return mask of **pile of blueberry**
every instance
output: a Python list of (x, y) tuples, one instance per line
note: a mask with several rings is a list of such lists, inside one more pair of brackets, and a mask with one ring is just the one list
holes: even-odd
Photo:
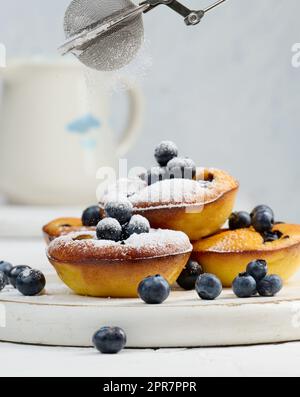
[(0, 261), (0, 292), (6, 287), (4, 286), (10, 285), (18, 290), (22, 294), (25, 296), (34, 296), (40, 294), (44, 288), (46, 284), (46, 279), (41, 271), (32, 269), (28, 266), (23, 265), (14, 267), (9, 263), (4, 261)]
[(196, 164), (192, 159), (188, 158), (179, 157), (179, 152), (177, 146), (173, 142), (169, 141), (163, 141), (156, 147), (155, 152), (155, 158), (158, 164), (158, 166), (153, 167), (145, 174), (140, 177), (148, 183), (146, 184), (150, 185), (156, 183), (156, 182), (168, 179), (193, 179), (196, 174)]
[[(189, 261), (177, 281), (177, 282), (184, 290), (191, 290), (195, 289), (201, 299), (206, 300), (214, 300), (222, 293), (222, 283), (215, 275), (209, 274), (204, 274), (201, 266), (196, 261), (190, 260)], [(170, 286), (166, 280), (160, 275), (150, 276), (141, 282), (138, 288), (138, 293), (141, 299), (148, 304), (161, 304), (168, 298), (171, 290)]]
[(269, 206), (263, 205), (259, 205), (252, 210), (251, 214), (244, 211), (236, 212), (232, 213), (229, 219), (229, 226), (230, 230), (235, 230), (244, 228), (248, 228), (252, 226), (257, 232), (261, 234), (265, 242), (270, 242), (275, 241), (279, 239), (284, 235), (279, 231), (272, 231), (275, 224), (275, 218), (273, 210)]
[[(258, 294), (265, 297), (271, 297), (277, 294), (282, 288), (283, 284), (281, 278), (275, 275), (268, 275), (268, 270), (266, 261), (262, 260), (257, 260), (250, 263), (247, 267), (247, 271), (239, 275), (233, 282), (233, 290), (236, 296), (240, 298), (248, 298), (256, 296)], [(195, 289), (200, 298), (204, 300), (214, 300), (220, 296), (223, 289), (221, 281), (214, 274), (204, 274), (201, 266), (196, 261), (190, 260), (176, 282), (185, 290), (191, 290)], [(139, 297), (147, 304), (162, 304), (169, 297), (171, 290), (170, 286), (163, 276), (159, 275), (146, 277), (139, 285), (138, 290)], [(93, 344), (99, 352), (106, 354), (114, 354), (120, 352), (126, 345), (127, 338), (124, 330), (118, 327), (104, 327), (95, 333), (93, 340)]]
[(275, 275), (268, 275), (268, 268), (266, 260), (256, 260), (249, 263), (247, 267), (246, 272), (239, 274), (233, 282), (232, 288), (236, 296), (240, 298), (249, 298), (254, 296), (258, 294), (264, 297), (273, 297), (282, 290), (283, 284), (282, 280), (279, 276)]
[(85, 210), (82, 216), (82, 222), (84, 226), (96, 226), (96, 232), (98, 240), (108, 240), (118, 242), (120, 241), (124, 243), (131, 235), (135, 234), (150, 233), (150, 225), (147, 219), (140, 215), (133, 215), (133, 208), (132, 204), (129, 200), (125, 199), (121, 201), (112, 201), (107, 203), (104, 208), (105, 217), (102, 218), (99, 207), (95, 206), (90, 207)]

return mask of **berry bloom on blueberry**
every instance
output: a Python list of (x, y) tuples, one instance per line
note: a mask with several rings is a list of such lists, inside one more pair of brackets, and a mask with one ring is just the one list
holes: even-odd
[(267, 263), (265, 260), (257, 260), (250, 262), (247, 267), (246, 272), (251, 276), (257, 281), (259, 281), (264, 278), (267, 274), (268, 270)]
[(283, 282), (281, 278), (279, 276), (275, 275), (268, 275), (257, 283), (257, 290), (260, 295), (264, 297), (272, 297), (279, 293), (283, 287)]
[(23, 270), (18, 276), (16, 280), (16, 287), (20, 293), (21, 293), (25, 296), (34, 296), (40, 294), (44, 288), (46, 284), (46, 280), (45, 277), (41, 271), (38, 270), (28, 269)]
[(160, 275), (150, 276), (143, 280), (140, 284), (138, 288), (138, 293), (140, 297), (145, 303), (150, 304), (160, 304), (164, 302), (169, 296), (171, 290), (169, 285), (167, 281)]
[(222, 290), (222, 284), (221, 282), (215, 275), (211, 274), (204, 274), (199, 276), (197, 280), (195, 285), (196, 291), (201, 299), (206, 300), (213, 300), (217, 298), (221, 294)]
[(104, 327), (97, 331), (94, 335), (92, 340), (93, 344), (97, 350), (103, 354), (116, 354), (123, 350), (127, 342), (127, 338), (124, 330), (118, 327)]
[(13, 267), (9, 274), (9, 281), (11, 285), (15, 288), (16, 288), (16, 282), (17, 278), (21, 272), (22, 273), (24, 270), (28, 269), (32, 269), (28, 266), (24, 265), (20, 265), (20, 266)]
[(255, 295), (257, 291), (257, 287), (255, 279), (250, 275), (247, 273), (242, 273), (237, 277), (235, 279), (232, 286), (233, 290), (233, 291), (237, 297), (242, 298), (249, 298)]

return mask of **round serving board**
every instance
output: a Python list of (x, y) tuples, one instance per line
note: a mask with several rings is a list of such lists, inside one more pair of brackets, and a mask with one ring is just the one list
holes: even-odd
[(16, 290), (6, 289), (0, 295), (0, 340), (13, 342), (33, 344), (71, 346), (91, 346), (92, 334), (102, 326), (113, 325), (122, 327), (128, 335), (128, 347), (190, 347), (239, 345), (282, 342), (300, 340), (300, 282), (296, 281), (286, 286), (279, 296), (274, 298), (254, 298), (243, 300), (235, 298), (231, 290), (225, 290), (218, 300), (210, 302), (200, 300), (194, 292), (173, 291), (169, 299), (162, 305), (147, 305), (137, 299), (104, 299), (76, 296), (54, 276), (48, 276), (46, 293), (37, 297), (23, 297)]

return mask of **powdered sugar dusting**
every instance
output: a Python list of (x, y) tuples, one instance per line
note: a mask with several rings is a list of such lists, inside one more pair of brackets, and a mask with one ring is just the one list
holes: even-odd
[(207, 199), (209, 189), (213, 187), (213, 182), (199, 181), (184, 179), (172, 179), (158, 182), (142, 190), (142, 191), (131, 197), (131, 201), (135, 204), (142, 202), (166, 204), (179, 204), (183, 203), (187, 204), (202, 203)]
[(132, 235), (129, 239), (124, 242), (116, 242), (104, 240), (98, 240), (94, 232), (83, 235), (89, 239), (78, 239), (83, 233), (72, 233), (68, 235), (57, 238), (49, 245), (48, 252), (49, 257), (58, 260), (63, 261), (105, 260), (139, 259), (156, 257), (161, 256), (165, 256), (188, 252), (192, 250), (191, 244), (188, 238), (184, 233), (170, 230), (156, 230), (152, 229), (150, 233), (136, 234)]
[(109, 202), (114, 201), (121, 201), (131, 197), (139, 192), (144, 189), (147, 185), (142, 179), (138, 178), (123, 178), (119, 180), (114, 184), (110, 185), (104, 193), (103, 198), (102, 196), (101, 201), (104, 205)]
[(197, 168), (196, 173), (196, 180), (192, 179), (184, 179), (178, 178), (159, 181), (148, 186), (145, 182), (139, 178), (126, 179), (118, 181), (115, 185), (111, 186), (104, 195), (100, 198), (100, 205), (103, 206), (106, 202), (119, 197), (127, 197), (132, 203), (135, 208), (144, 208), (151, 209), (151, 207), (165, 207), (193, 205), (202, 205), (215, 200), (222, 196), (225, 192), (239, 187), (237, 181), (224, 171), (213, 169)]
[(28, 277), (32, 274), (33, 270), (31, 269), (26, 269), (21, 273), (23, 277)]

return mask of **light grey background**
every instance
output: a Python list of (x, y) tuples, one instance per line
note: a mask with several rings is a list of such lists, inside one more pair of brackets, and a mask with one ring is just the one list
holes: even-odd
[[(199, 26), (187, 28), (178, 16), (169, 9), (162, 7), (145, 16), (145, 23), (147, 43), (146, 55), (152, 59), (152, 66), (141, 81), (146, 96), (146, 118), (144, 128), (139, 141), (129, 154), (130, 165), (148, 165), (152, 164), (152, 147), (162, 139), (169, 138), (177, 142), (183, 154), (193, 157), (198, 164), (224, 168), (240, 179), (242, 200), (253, 204), (265, 202), (273, 206), (280, 219), (300, 222), (299, 150), (300, 102), (300, 70), (291, 66), (291, 46), (300, 40), (300, 0), (228, 0), (227, 4), (212, 12)], [(63, 12), (69, 0), (9, 0), (0, 0), (0, 42), (6, 43), (9, 56), (26, 56), (36, 54), (55, 56), (58, 44), (63, 40), (62, 23)], [(209, 4), (209, 0), (182, 1), (197, 8)], [(122, 112), (112, 115), (117, 126), (120, 122)]]

